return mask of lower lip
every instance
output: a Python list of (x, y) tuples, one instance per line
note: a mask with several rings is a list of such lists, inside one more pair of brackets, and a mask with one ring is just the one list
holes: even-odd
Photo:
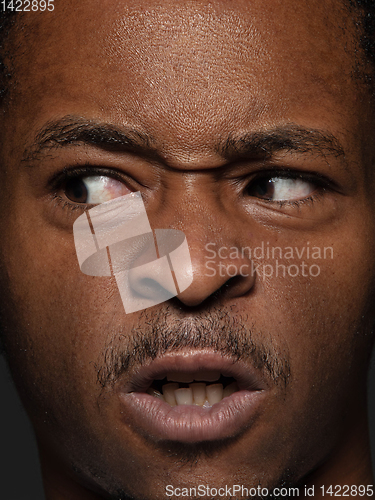
[(265, 391), (252, 391), (242, 390), (234, 393), (215, 404), (210, 408), (205, 408), (193, 405), (180, 405), (172, 407), (163, 401), (146, 393), (134, 392), (120, 394), (120, 399), (125, 411), (126, 415), (131, 417), (133, 424), (137, 431), (157, 441), (162, 440), (170, 440), (188, 443), (217, 440), (234, 437), (253, 424), (259, 413), (261, 402), (265, 395)]

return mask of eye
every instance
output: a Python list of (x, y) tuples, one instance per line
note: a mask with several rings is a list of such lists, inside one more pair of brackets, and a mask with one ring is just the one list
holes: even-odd
[(317, 183), (312, 180), (305, 179), (298, 177), (295, 178), (282, 176), (277, 176), (273, 177), (264, 177), (256, 179), (247, 187), (247, 195), (270, 201), (295, 201), (304, 199), (310, 196), (317, 188)]
[(76, 176), (69, 179), (65, 182), (64, 191), (65, 196), (71, 201), (75, 203), (90, 204), (100, 204), (130, 193), (132, 191), (124, 185), (126, 184), (108, 176)]

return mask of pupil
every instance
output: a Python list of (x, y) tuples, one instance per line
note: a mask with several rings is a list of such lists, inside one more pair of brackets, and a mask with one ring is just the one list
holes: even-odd
[(70, 179), (66, 184), (65, 193), (67, 197), (72, 201), (79, 203), (86, 203), (88, 195), (86, 187), (84, 183), (81, 179)]
[(254, 196), (259, 198), (268, 199), (272, 200), (274, 193), (274, 179), (259, 179), (251, 188), (250, 186), (249, 194), (250, 196)]
[(258, 195), (263, 197), (267, 195), (270, 181), (268, 180), (263, 180), (258, 183), (258, 190), (257, 188)]

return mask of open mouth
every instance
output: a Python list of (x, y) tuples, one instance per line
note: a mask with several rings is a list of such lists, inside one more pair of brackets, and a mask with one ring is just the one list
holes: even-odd
[(177, 372), (171, 373), (158, 380), (154, 380), (146, 392), (151, 395), (167, 403), (172, 407), (182, 405), (194, 405), (209, 408), (239, 390), (237, 382), (234, 378), (225, 376), (218, 371), (211, 370), (211, 371), (206, 370), (190, 374), (182, 372)]
[(173, 440), (183, 442), (193, 442), (222, 439), (234, 436), (250, 426), (258, 417), (269, 388), (261, 373), (242, 361), (238, 361), (213, 352), (194, 352), (170, 354), (159, 358), (133, 372), (127, 386), (120, 386), (119, 393), (124, 423), (131, 426), (136, 432), (155, 440)]

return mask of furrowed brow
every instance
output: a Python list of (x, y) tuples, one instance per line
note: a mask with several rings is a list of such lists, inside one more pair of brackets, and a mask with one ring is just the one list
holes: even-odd
[(338, 157), (345, 156), (344, 150), (338, 139), (331, 133), (317, 129), (307, 128), (293, 124), (290, 124), (269, 130), (246, 134), (241, 136), (231, 136), (226, 141), (219, 145), (218, 152), (223, 156), (229, 159), (241, 157), (268, 158), (279, 152), (287, 152), (308, 153), (323, 157), (332, 156)]
[(51, 150), (68, 146), (77, 145), (89, 145), (96, 146), (102, 149), (111, 150), (129, 150), (134, 152), (143, 151), (147, 149), (151, 150), (151, 139), (148, 135), (140, 133), (131, 129), (126, 130), (109, 124), (92, 121), (83, 118), (70, 116), (67, 116), (59, 120), (48, 122), (42, 129), (37, 132), (33, 144), (24, 151), (23, 157), (23, 161), (35, 160), (45, 153)]
[[(124, 129), (108, 124), (69, 115), (61, 119), (49, 122), (40, 130), (36, 134), (33, 144), (24, 150), (23, 161), (31, 161), (52, 150), (75, 145), (89, 145), (112, 151), (128, 151), (146, 153), (158, 156), (152, 138), (133, 129)], [(283, 152), (309, 153), (321, 157), (333, 156), (338, 157), (345, 156), (344, 150), (339, 141), (333, 134), (322, 130), (302, 127), (295, 124), (288, 124), (273, 129), (253, 132), (237, 136), (232, 134), (226, 140), (219, 143), (216, 149), (220, 156), (229, 160), (248, 159), (265, 159), (271, 157), (276, 153)]]

